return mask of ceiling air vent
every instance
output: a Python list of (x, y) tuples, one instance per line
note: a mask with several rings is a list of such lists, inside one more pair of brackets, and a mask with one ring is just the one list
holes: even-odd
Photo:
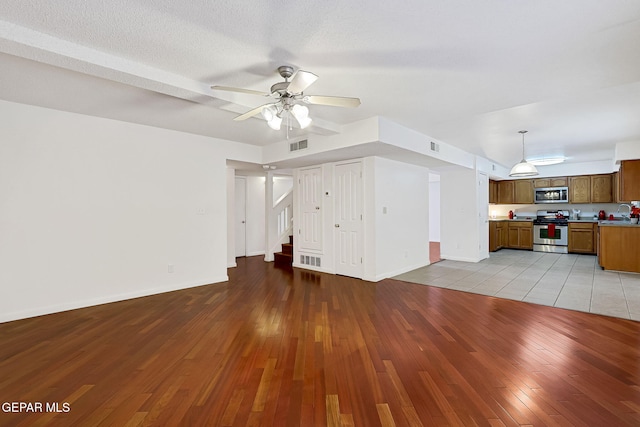
[(431, 151), (439, 152), (439, 144), (436, 143), (432, 141), (430, 143), (430, 147)]
[(290, 152), (291, 152), (308, 148), (308, 141), (307, 139), (296, 142), (290, 143)]

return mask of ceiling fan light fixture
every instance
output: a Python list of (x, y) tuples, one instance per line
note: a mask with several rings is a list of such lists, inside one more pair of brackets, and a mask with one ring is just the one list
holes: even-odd
[(282, 121), (282, 118), (277, 115), (275, 115), (267, 122), (269, 127), (274, 130), (280, 130)]
[(528, 132), (526, 130), (522, 130), (518, 132), (522, 135), (522, 159), (518, 164), (514, 165), (509, 174), (509, 176), (516, 177), (520, 177), (535, 176), (539, 174), (536, 168), (533, 164), (529, 163), (525, 160), (524, 149), (524, 134)]
[(338, 96), (304, 95), (304, 91), (319, 78), (316, 74), (302, 70), (295, 72), (292, 66), (280, 66), (277, 71), (285, 81), (272, 84), (270, 93), (265, 93), (253, 90), (216, 85), (212, 86), (212, 90), (233, 92), (263, 96), (271, 96), (275, 101), (252, 109), (235, 117), (233, 121), (243, 121), (261, 114), (271, 128), (275, 130), (280, 130), (282, 121), (286, 116), (287, 139), (291, 128), (291, 115), (295, 118), (301, 129), (305, 129), (312, 123), (308, 108), (296, 102), (301, 102), (309, 104), (353, 108), (359, 106), (361, 102), (358, 98), (342, 97)]
[(293, 116), (297, 121), (301, 129), (304, 129), (310, 125), (312, 121), (308, 116), (309, 115), (309, 111), (308, 107), (301, 105), (297, 104), (292, 107), (290, 111)]
[(272, 120), (277, 114), (277, 109), (274, 105), (271, 105), (264, 107), (261, 112), (262, 115), (264, 119), (268, 122)]

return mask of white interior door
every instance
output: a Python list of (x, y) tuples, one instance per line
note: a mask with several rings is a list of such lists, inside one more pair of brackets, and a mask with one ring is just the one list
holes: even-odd
[(362, 164), (358, 161), (357, 163), (338, 164), (335, 168), (335, 225), (336, 259), (336, 273), (352, 277), (361, 278), (363, 271), (363, 237), (362, 233), (363, 225), (362, 221), (363, 203)]
[(301, 170), (299, 176), (300, 214), (299, 243), (301, 249), (320, 251), (322, 248), (322, 172), (320, 166)]
[(235, 257), (241, 257), (246, 256), (246, 178), (242, 177), (236, 177), (235, 180), (235, 238)]

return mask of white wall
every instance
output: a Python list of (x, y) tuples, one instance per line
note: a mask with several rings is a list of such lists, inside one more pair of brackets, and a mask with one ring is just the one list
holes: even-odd
[(478, 214), (477, 201), (477, 170), (458, 167), (453, 167), (440, 170), (441, 186), (441, 258), (453, 260), (476, 262), (481, 259), (479, 244)]
[(273, 179), (273, 202), (272, 200), (273, 205), (287, 192), (292, 189), (293, 183), (293, 176), (274, 176)]
[(9, 320), (226, 280), (227, 249), (226, 186), (227, 174), (226, 157), (241, 158), (247, 147), (225, 141), (127, 123), (0, 101), (0, 263), (0, 322)]
[(441, 210), (440, 201), (441, 194), (440, 187), (440, 175), (430, 173), (429, 176), (429, 240), (432, 242), (440, 242), (441, 239), (440, 234), (440, 208)]
[(622, 160), (627, 160), (640, 159), (640, 141), (635, 141), (631, 142), (625, 142), (617, 143), (615, 149), (615, 161), (618, 162)]
[(373, 208), (373, 211), (365, 211), (365, 218), (373, 219), (375, 226), (375, 263), (373, 271), (368, 264), (366, 280), (379, 281), (429, 264), (429, 170), (425, 168), (382, 158), (377, 157), (366, 163), (368, 180), (373, 179), (374, 185), (365, 192), (365, 200), (370, 196), (373, 189), (373, 203), (365, 204), (365, 207)]
[(232, 168), (227, 168), (226, 172), (227, 204), (227, 267), (236, 267), (235, 248), (235, 202), (235, 170)]

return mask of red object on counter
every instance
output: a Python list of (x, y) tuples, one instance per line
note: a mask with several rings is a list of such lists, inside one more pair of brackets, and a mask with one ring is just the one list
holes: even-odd
[(600, 220), (604, 220), (606, 216), (606, 214), (604, 210), (600, 210), (598, 215), (598, 219)]
[(609, 220), (614, 220), (614, 218), (613, 214), (610, 214), (609, 216)]
[(508, 214), (508, 218), (511, 219), (513, 219), (514, 215), (513, 211), (511, 209)]

